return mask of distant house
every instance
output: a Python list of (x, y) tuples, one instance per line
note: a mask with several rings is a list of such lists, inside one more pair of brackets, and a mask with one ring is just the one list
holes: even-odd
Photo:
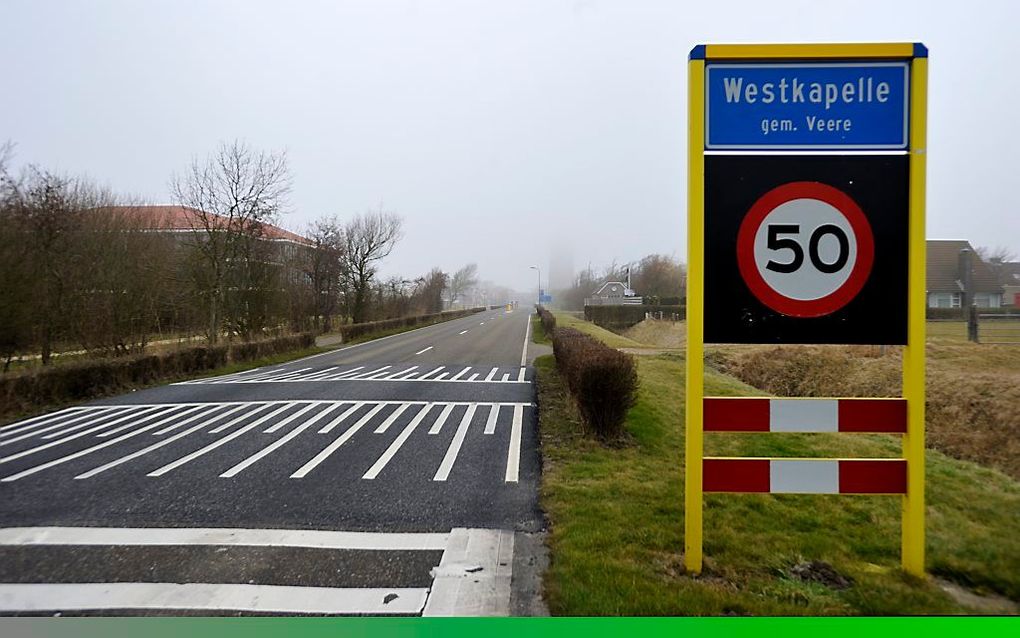
[(997, 272), (1000, 284), (1002, 284), (1004, 289), (1003, 306), (1020, 307), (1020, 262), (997, 262), (993, 259), (989, 265)]
[[(994, 271), (979, 256), (967, 240), (927, 240), (927, 304), (929, 308), (958, 308), (972, 304), (982, 308), (1000, 308), (1003, 304), (1004, 288), (999, 282)], [(967, 298), (968, 288), (972, 298)]]
[(599, 289), (593, 292), (591, 297), (585, 299), (585, 305), (619, 305), (628, 304), (641, 305), (643, 302), (642, 297), (635, 295), (634, 291), (622, 282), (614, 281), (608, 281), (602, 285)]

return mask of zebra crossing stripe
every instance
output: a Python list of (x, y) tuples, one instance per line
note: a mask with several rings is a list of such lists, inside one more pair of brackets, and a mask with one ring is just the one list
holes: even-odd
[(510, 443), (508, 447), (507, 467), (505, 477), (505, 482), (512, 483), (518, 482), (519, 478), (520, 451), (521, 445), (523, 417), (523, 408), (520, 404), (514, 406)]
[(41, 415), (27, 419), (0, 426), (0, 437), (5, 436), (9, 430), (13, 430), (41, 421), (48, 421), (59, 417), (64, 416), (68, 413), (83, 410), (94, 409), (82, 406), (77, 406), (68, 408), (52, 413)]
[(471, 421), (477, 408), (477, 403), (471, 403), (468, 407), (461, 421), (445, 456), (436, 474), (433, 479), (435, 481), (446, 481), (448, 478), (461, 448)]
[(338, 405), (328, 407), (313, 418), (299, 425), (287, 434), (246, 459), (237, 464), (220, 475), (221, 478), (231, 478), (256, 462), (284, 445), (330, 413), (341, 407), (344, 404), (336, 404)]
[(500, 408), (499, 404), (493, 404), (490, 409), (484, 432), (486, 434), (494, 434)]
[(321, 428), (318, 432), (320, 434), (326, 434), (333, 430), (338, 425), (344, 421), (347, 417), (354, 413), (363, 406), (366, 402), (357, 402), (351, 407), (336, 418)]
[(238, 437), (291, 407), (292, 403), (287, 403), (279, 408), (257, 419), (251, 423), (237, 430), (198, 450), (149, 473), (147, 476), (154, 477), (159, 477), (195, 459), (200, 457)]
[(455, 406), (453, 403), (446, 405), (427, 433), (431, 435), (439, 434), (442, 428)]
[(434, 404), (432, 403), (426, 403), (419, 411), (411, 421), (365, 474), (362, 478), (370, 480), (376, 478), (423, 420)]
[[(69, 426), (71, 424), (91, 418), (97, 417), (103, 414), (107, 414), (115, 408), (104, 408), (97, 411), (87, 413), (57, 424), (37, 429), (26, 434), (21, 434), (26, 430), (20, 430), (9, 433), (19, 435), (0, 443), (0, 447), (33, 437), (53, 429)], [(65, 434), (81, 428), (75, 427), (61, 431), (59, 434)], [(88, 421), (80, 427), (86, 427), (91, 424)], [(37, 425), (47, 425), (45, 421)], [(35, 426), (27, 428), (31, 431)]]
[(410, 405), (409, 403), (404, 403), (394, 410), (384, 422), (377, 427), (374, 433), (379, 434), (385, 433), (388, 429)]

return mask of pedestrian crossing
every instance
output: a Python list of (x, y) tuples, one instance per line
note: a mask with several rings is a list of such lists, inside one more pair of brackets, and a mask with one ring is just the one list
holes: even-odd
[[(0, 528), (0, 554), (17, 560), (18, 567), (0, 565), (0, 614), (88, 614), (98, 612), (138, 613), (269, 614), (450, 616), (507, 616), (510, 611), (514, 532), (500, 529), (454, 528), (446, 532), (368, 532), (299, 529), (51, 526)], [(244, 559), (258, 557), (259, 568), (250, 571)], [(53, 561), (55, 555), (68, 560)]]
[(532, 382), (526, 367), (505, 367), (389, 365), (365, 365), (343, 369), (339, 366), (321, 368), (307, 367), (296, 369), (281, 367), (268, 370), (257, 369), (221, 376), (180, 382), (174, 385), (232, 384), (283, 383), (367, 381), (400, 382), (459, 383), (495, 383), (528, 384)]
[[(362, 464), (361, 480), (372, 481), (389, 472), (399, 473), (401, 462), (421, 462), (422, 450), (440, 447), (424, 443), (429, 439), (449, 440), (440, 458), (424, 461), (435, 465), (432, 482), (442, 483), (456, 477), (457, 464), (469, 439), (477, 445), (506, 445), (505, 464), (497, 470), (504, 484), (519, 482), (522, 431), (526, 411), (534, 410), (532, 403), (510, 402), (327, 400), (262, 401), (79, 406), (0, 426), (0, 487), (51, 472), (82, 482), (120, 468), (154, 479), (202, 467), (214, 466), (220, 479), (234, 479), (268, 466), (279, 471), (281, 461), (264, 462), (268, 457), (295, 450), (284, 457), (305, 456), (305, 461), (285, 470), (290, 481), (323, 475), (326, 463), (361, 442), (345, 462)], [(386, 447), (378, 456), (367, 458), (362, 449), (379, 449), (380, 445), (365, 445), (375, 438)]]

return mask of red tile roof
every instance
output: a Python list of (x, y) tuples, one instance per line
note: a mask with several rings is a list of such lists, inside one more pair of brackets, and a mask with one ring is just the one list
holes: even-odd
[[(203, 224), (200, 216), (201, 212), (194, 208), (179, 206), (150, 206), (118, 206), (111, 209), (130, 219), (150, 225), (153, 230), (174, 231), (189, 231), (203, 228)], [(271, 224), (265, 223), (263, 227), (264, 236), (270, 240), (289, 241), (306, 245), (311, 245), (312, 241), (304, 237)], [(212, 215), (211, 220), (217, 226), (225, 226), (227, 218), (217, 215)]]

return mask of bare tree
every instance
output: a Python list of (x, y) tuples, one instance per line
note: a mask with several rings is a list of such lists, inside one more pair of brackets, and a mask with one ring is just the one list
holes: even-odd
[(380, 205), (379, 210), (356, 216), (345, 225), (344, 232), (344, 258), (346, 265), (344, 272), (345, 283), (350, 295), (349, 310), (353, 323), (366, 322), (371, 289), (377, 273), (378, 262), (388, 256), (397, 242), (402, 236), (402, 218), (391, 212), (385, 212)]
[(328, 332), (332, 327), (331, 320), (339, 305), (342, 289), (343, 273), (346, 262), (344, 258), (344, 229), (338, 217), (334, 215), (321, 218), (313, 222), (307, 232), (309, 239), (314, 243), (305, 265), (305, 272), (309, 280), (314, 298), (312, 302), (312, 310), (321, 332)]
[[(177, 204), (189, 208), (194, 236), (194, 282), (204, 303), (207, 316), (207, 338), (211, 344), (217, 341), (224, 322), (224, 310), (230, 290), (239, 291), (241, 310), (253, 311), (245, 293), (267, 289), (264, 248), (262, 243), (264, 224), (273, 222), (284, 211), (290, 191), (291, 181), (286, 154), (254, 150), (243, 142), (224, 143), (204, 161), (194, 160), (186, 173), (172, 177), (170, 187)], [(257, 321), (248, 321), (240, 328), (249, 333)]]
[(466, 294), (478, 284), (477, 265), (472, 263), (465, 266), (453, 274), (449, 283), (450, 297), (451, 303), (460, 302), (463, 306), (464, 300), (460, 298)]

